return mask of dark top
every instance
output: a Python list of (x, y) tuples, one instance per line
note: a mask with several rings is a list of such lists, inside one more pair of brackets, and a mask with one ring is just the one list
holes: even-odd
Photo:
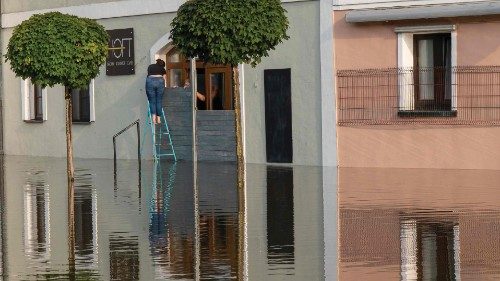
[(153, 75), (162, 75), (166, 74), (166, 72), (165, 68), (160, 66), (156, 64), (150, 64), (148, 68), (148, 76)]

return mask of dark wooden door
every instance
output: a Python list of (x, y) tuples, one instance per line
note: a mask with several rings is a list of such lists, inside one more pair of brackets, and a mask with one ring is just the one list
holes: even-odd
[(266, 144), (266, 152), (267, 162), (274, 163), (292, 163), (293, 159), (292, 130), (291, 84), (291, 69), (274, 69), (264, 71), (265, 105)]

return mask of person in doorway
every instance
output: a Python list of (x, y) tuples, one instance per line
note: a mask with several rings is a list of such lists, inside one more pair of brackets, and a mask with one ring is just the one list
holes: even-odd
[(165, 63), (162, 59), (157, 59), (155, 64), (148, 65), (147, 73), (148, 72), (146, 80), (146, 93), (149, 103), (150, 111), (152, 116), (152, 120), (154, 124), (161, 124), (162, 103), (165, 86), (166, 76)]
[[(205, 104), (206, 99), (205, 95), (197, 91), (196, 93), (197, 101), (197, 108), (199, 109), (203, 109), (199, 107), (205, 107), (203, 106), (205, 105), (201, 106), (201, 103)], [(184, 89), (189, 89), (191, 86), (189, 78), (186, 78), (184, 84)]]
[(223, 103), (221, 95), (218, 87), (214, 85), (213, 85), (211, 89), (212, 103), (212, 110), (223, 110)]

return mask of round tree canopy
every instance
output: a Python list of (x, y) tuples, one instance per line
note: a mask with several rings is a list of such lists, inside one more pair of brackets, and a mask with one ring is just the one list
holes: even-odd
[(189, 0), (180, 7), (177, 15), (172, 24), (171, 38), (176, 47), (185, 55), (189, 57), (197, 57), (203, 61), (212, 63), (236, 65), (240, 63), (248, 63), (255, 65), (259, 63), (262, 57), (268, 56), (268, 51), (274, 49), (276, 45), (287, 39), (288, 20), (286, 16), (286, 12), (282, 6), (280, 0)]
[(51, 12), (43, 14), (34, 15), (15, 28), (7, 48), (6, 61), (10, 61), (11, 68), (16, 74), (24, 79), (30, 78), (32, 82), (44, 86), (52, 86), (56, 84), (61, 84), (71, 88), (83, 88), (87, 86), (90, 80), (96, 77), (99, 73), (99, 66), (104, 63), (107, 55), (108, 36), (104, 28), (94, 20), (78, 17), (57, 12)]

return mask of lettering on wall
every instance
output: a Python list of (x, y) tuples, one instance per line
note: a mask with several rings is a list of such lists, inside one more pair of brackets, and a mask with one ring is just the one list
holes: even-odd
[(108, 44), (109, 49), (108, 56), (106, 62), (106, 75), (112, 76), (125, 75), (130, 75), (135, 74), (135, 65), (134, 42), (134, 33), (133, 28), (128, 28), (124, 29), (107, 30), (110, 38)]

